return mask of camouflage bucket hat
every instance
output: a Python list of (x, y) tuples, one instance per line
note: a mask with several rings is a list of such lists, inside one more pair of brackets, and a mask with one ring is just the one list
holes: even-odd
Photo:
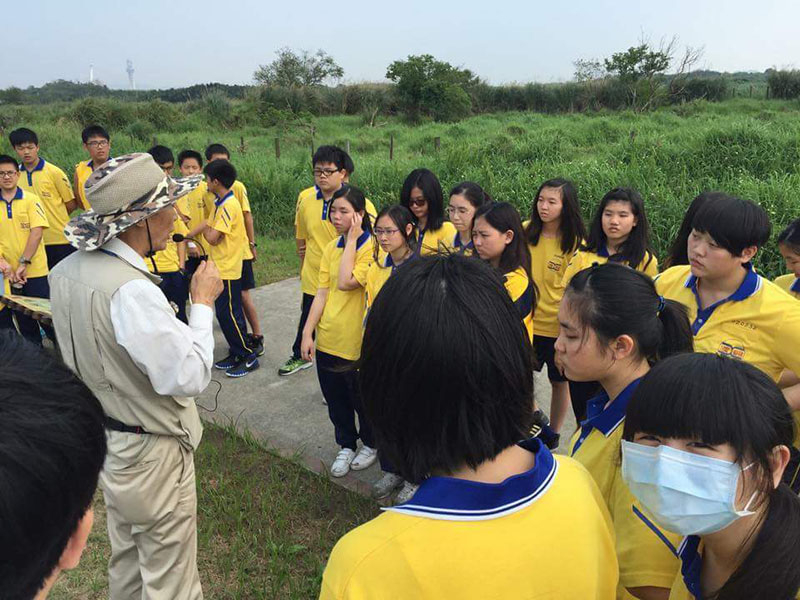
[(69, 221), (65, 227), (64, 232), (70, 244), (80, 250), (90, 251), (95, 250), (130, 227), (159, 211), (174, 204), (177, 200), (197, 187), (203, 179), (201, 175), (175, 179), (164, 175), (163, 171), (148, 153), (134, 153), (113, 158), (101, 165), (90, 175), (84, 186), (87, 201), (92, 208)]

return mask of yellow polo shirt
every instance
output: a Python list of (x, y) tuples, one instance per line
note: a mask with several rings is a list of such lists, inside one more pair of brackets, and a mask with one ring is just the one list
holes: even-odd
[[(604, 248), (600, 248), (598, 252), (592, 252), (580, 249), (575, 252), (570, 259), (563, 276), (563, 284), (565, 288), (574, 275), (578, 272), (587, 268), (595, 264), (605, 264), (609, 259), (608, 251)], [(647, 251), (641, 263), (635, 269), (641, 271), (654, 278), (658, 275), (658, 259)]]
[(529, 336), (529, 340), (533, 343), (534, 329), (533, 321), (534, 301), (534, 288), (525, 271), (521, 266), (514, 271), (504, 275), (504, 284), (521, 317)]
[(691, 267), (682, 265), (670, 268), (656, 278), (655, 284), (659, 294), (683, 304), (687, 307), (694, 336), (694, 347), (696, 352), (715, 353), (747, 362), (756, 366), (777, 382), (784, 368), (800, 374), (800, 304), (776, 285), (760, 276), (748, 264), (746, 276), (739, 288), (728, 298), (700, 311), (697, 293), (698, 278), (691, 274)]
[[(538, 243), (534, 245), (528, 244), (531, 257), (531, 273), (538, 290), (539, 294), (533, 319), (533, 327), (538, 336), (557, 338), (559, 333), (559, 326), (557, 316), (558, 310), (564, 291), (563, 281), (565, 272), (571, 256), (564, 253), (560, 248), (561, 238), (547, 238), (540, 235)], [(523, 224), (524, 229), (528, 228), (529, 220)]]
[(365, 303), (367, 311), (370, 309), (377, 295), (393, 272), (394, 268), (391, 262), (391, 256), (387, 255), (382, 261), (373, 261), (370, 265), (366, 274), (365, 289)]
[(69, 180), (63, 170), (41, 158), (36, 167), (30, 172), (20, 165), (19, 187), (39, 197), (45, 211), (49, 227), (43, 231), (43, 244), (48, 245), (64, 245), (69, 243), (64, 234), (64, 228), (69, 220), (69, 214), (66, 205), (75, 198)]
[(75, 168), (75, 176), (76, 180), (75, 184), (79, 195), (78, 199), (81, 207), (85, 210), (92, 209), (86, 198), (84, 186), (86, 181), (93, 171), (93, 161), (89, 160), (79, 162)]
[[(156, 253), (153, 258), (158, 269), (159, 273), (174, 273), (181, 269), (180, 259), (178, 251), (178, 243), (174, 242), (170, 236), (165, 249)], [(175, 216), (174, 225), (172, 234), (177, 234), (188, 235), (189, 230), (185, 223), (176, 213)], [(188, 206), (187, 195), (178, 200), (177, 207), (183, 214), (188, 214)], [(148, 259), (145, 261), (149, 270), (154, 273), (152, 261)]]
[(460, 238), (458, 231), (457, 231), (446, 245), (447, 249), (456, 254), (460, 254), (466, 256), (472, 256), (474, 252), (474, 245), (471, 239), (467, 244), (463, 244)]
[[(314, 296), (319, 286), (319, 272), (323, 252), (327, 245), (338, 236), (334, 227), (328, 217), (330, 202), (325, 200), (320, 190), (314, 186), (301, 191), (298, 197), (296, 209), (295, 226), (297, 239), (305, 240), (305, 255), (301, 271), (301, 283), (302, 293)], [(372, 202), (367, 198), (366, 203), (366, 212), (371, 216), (374, 223), (377, 213)]]
[[(184, 201), (184, 205), (187, 211), (185, 214), (189, 217), (189, 221), (187, 225), (188, 230), (191, 231), (203, 223), (207, 223), (210, 214), (209, 205), (206, 201), (206, 197), (208, 193), (205, 180), (199, 186), (183, 197)], [(202, 234), (195, 237), (202, 248), (202, 252), (209, 253), (209, 245)], [(210, 205), (211, 209), (214, 209), (213, 201)]]
[(444, 221), (441, 227), (436, 230), (429, 230), (417, 231), (418, 245), (418, 252), (421, 256), (435, 254), (451, 246), (457, 231), (452, 223), (448, 221)]
[(660, 529), (646, 517), (622, 478), (621, 470), (620, 447), (626, 408), (640, 380), (636, 380), (627, 386), (607, 408), (609, 397), (604, 393), (590, 400), (587, 406), (587, 418), (573, 436), (569, 446), (569, 454), (587, 469), (597, 484), (610, 512), (616, 534), (616, 553), (619, 561), (620, 583), (618, 598), (632, 598), (625, 588), (648, 586), (670, 588), (679, 565), (675, 555), (665, 541), (675, 548), (681, 537)]
[[(328, 243), (323, 252), (320, 265), (318, 284), (320, 289), (328, 288), (328, 294), (323, 313), (316, 330), (316, 348), (321, 351), (348, 360), (357, 360), (360, 356), (363, 331), (362, 327), (365, 303), (365, 287), (359, 287), (354, 290), (343, 291), (338, 289), (338, 274), (345, 243), (345, 237), (341, 236)], [(372, 261), (373, 239), (368, 232), (364, 232), (358, 240), (353, 274), (362, 286), (366, 283), (366, 274)]]
[(246, 239), (241, 206), (231, 190), (224, 197), (216, 200), (214, 204), (214, 210), (208, 220), (209, 227), (223, 234), (221, 241), (216, 245), (210, 245), (209, 257), (217, 264), (222, 280), (236, 280), (241, 278), (244, 249), (243, 239)]
[(800, 300), (800, 279), (793, 274), (788, 274), (777, 277), (774, 281), (776, 285), (787, 292), (795, 298)]
[(334, 547), (323, 576), (320, 600), (362, 600), (385, 598), (452, 600), (520, 599), (555, 600), (609, 600), (614, 599), (618, 573), (609, 514), (589, 474), (575, 461), (566, 457), (555, 457), (537, 440), (528, 440), (519, 445), (535, 455), (533, 468), (495, 485), (444, 477), (432, 477), (424, 481), (410, 502), (384, 509), (383, 514), (346, 534)]
[[(11, 202), (0, 200), (0, 252), (6, 261), (16, 270), (19, 266), (19, 261), (25, 249), (31, 230), (37, 227), (43, 227), (45, 232), (49, 225), (44, 208), (39, 198), (34, 194), (25, 191), (18, 186), (16, 193)], [(40, 243), (31, 259), (26, 272), (29, 278), (39, 277), (48, 275), (48, 268), (44, 244)]]

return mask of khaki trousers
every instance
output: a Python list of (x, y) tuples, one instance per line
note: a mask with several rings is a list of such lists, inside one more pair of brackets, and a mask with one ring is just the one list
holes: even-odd
[(109, 567), (109, 588), (111, 600), (203, 600), (196, 560), (197, 554), (196, 512), (197, 508), (195, 473), (192, 451), (171, 436), (145, 435), (108, 431), (108, 455), (99, 481), (106, 502), (108, 530), (112, 551)]

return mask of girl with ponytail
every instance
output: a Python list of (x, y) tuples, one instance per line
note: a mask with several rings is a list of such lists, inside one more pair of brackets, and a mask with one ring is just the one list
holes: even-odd
[(618, 263), (605, 263), (579, 272), (570, 280), (558, 312), (560, 331), (555, 344), (556, 362), (570, 381), (597, 381), (603, 391), (587, 403), (587, 417), (569, 443), (569, 454), (584, 465), (596, 481), (611, 513), (617, 535), (616, 546), (620, 569), (620, 588), (618, 596), (648, 599), (665, 598), (678, 570), (678, 561), (661, 539), (666, 537), (673, 545), (678, 543), (676, 536), (662, 531), (647, 519), (635, 505), (633, 497), (621, 477), (619, 454), (626, 408), (641, 379), (658, 360), (674, 354), (692, 351), (692, 333), (684, 306), (658, 296), (650, 276)]
[(768, 376), (750, 364), (712, 354), (688, 354), (671, 357), (655, 366), (643, 379), (628, 407), (622, 442), (622, 475), (634, 495), (659, 526), (687, 537), (675, 549), (683, 566), (671, 586), (670, 600), (788, 600), (800, 597), (800, 554), (796, 545), (800, 539), (800, 498), (783, 482), (793, 435), (793, 423), (790, 410), (779, 388)]

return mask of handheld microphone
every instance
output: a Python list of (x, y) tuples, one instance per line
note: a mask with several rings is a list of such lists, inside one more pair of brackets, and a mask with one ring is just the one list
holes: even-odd
[(179, 243), (185, 241), (189, 241), (193, 242), (197, 245), (201, 252), (199, 260), (203, 261), (208, 259), (208, 255), (205, 251), (204, 247), (200, 242), (193, 238), (188, 236), (185, 236), (179, 233), (172, 234), (172, 242)]

